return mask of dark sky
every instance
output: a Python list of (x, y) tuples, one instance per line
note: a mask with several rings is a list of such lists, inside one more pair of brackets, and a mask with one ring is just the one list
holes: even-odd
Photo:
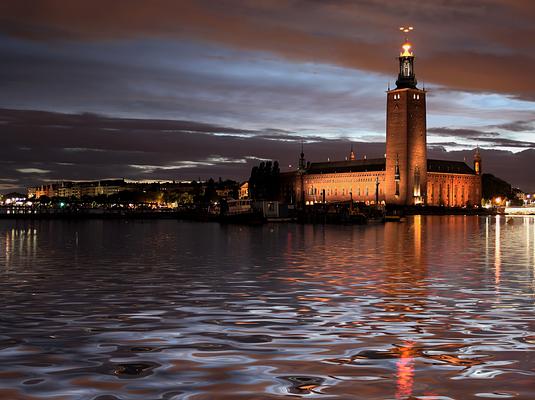
[(344, 159), (352, 141), (359, 157), (384, 155), (386, 88), (396, 80), (398, 50), (404, 38), (397, 27), (411, 24), (418, 80), (427, 90), (429, 157), (471, 161), (473, 147), (480, 145), (485, 169), (528, 191), (535, 191), (535, 2), (526, 0), (418, 1), (364, 0), (196, 0), (18, 1), (4, 0), (0, 3), (0, 128), (3, 140), (0, 149), (0, 190), (6, 192), (30, 185), (61, 179), (87, 179), (111, 177), (181, 179), (216, 177), (245, 179), (252, 165), (263, 159), (278, 159), (286, 169), (295, 164), (303, 139), (308, 160)]

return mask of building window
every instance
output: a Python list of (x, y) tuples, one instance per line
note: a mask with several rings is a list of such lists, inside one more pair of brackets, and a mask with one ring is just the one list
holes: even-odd
[(410, 68), (410, 62), (407, 60), (405, 60), (403, 66), (403, 75), (406, 77), (410, 76), (411, 73)]
[(420, 197), (421, 192), (420, 181), (420, 172), (418, 167), (416, 167), (414, 173), (414, 187), (413, 196), (416, 197)]

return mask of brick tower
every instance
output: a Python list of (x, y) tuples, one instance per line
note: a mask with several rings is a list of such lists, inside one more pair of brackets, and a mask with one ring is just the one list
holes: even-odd
[(427, 169), (426, 124), (426, 106), (425, 91), (417, 88), (417, 82), (414, 71), (414, 56), (411, 50), (411, 44), (407, 41), (403, 44), (399, 59), (399, 73), (395, 89), (387, 91), (386, 142), (386, 173), (385, 192), (387, 204), (408, 205), (426, 203)]

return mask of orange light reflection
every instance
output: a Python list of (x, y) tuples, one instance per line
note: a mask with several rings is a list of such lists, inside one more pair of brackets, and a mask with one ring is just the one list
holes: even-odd
[(410, 397), (413, 391), (414, 377), (414, 357), (415, 353), (414, 348), (414, 342), (405, 342), (405, 345), (399, 349), (400, 353), (400, 357), (396, 364), (397, 366), (397, 389), (396, 396), (398, 399)]

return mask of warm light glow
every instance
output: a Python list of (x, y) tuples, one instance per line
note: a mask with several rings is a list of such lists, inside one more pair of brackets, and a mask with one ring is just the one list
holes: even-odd
[(403, 57), (412, 57), (413, 55), (413, 53), (411, 51), (412, 46), (411, 43), (407, 42), (405, 42), (402, 46), (403, 52), (400, 53), (400, 56)]
[(400, 347), (400, 357), (397, 363), (397, 391), (396, 396), (398, 399), (405, 398), (412, 396), (414, 381), (414, 359), (415, 351), (413, 342), (405, 342), (403, 347)]
[(414, 28), (411, 26), (405, 27), (403, 26), (399, 28), (399, 30), (405, 33), (407, 33), (413, 30)]
[(500, 223), (500, 217), (501, 216), (497, 215), (495, 225), (495, 286), (499, 286), (501, 278), (501, 247), (500, 228), (501, 230)]

